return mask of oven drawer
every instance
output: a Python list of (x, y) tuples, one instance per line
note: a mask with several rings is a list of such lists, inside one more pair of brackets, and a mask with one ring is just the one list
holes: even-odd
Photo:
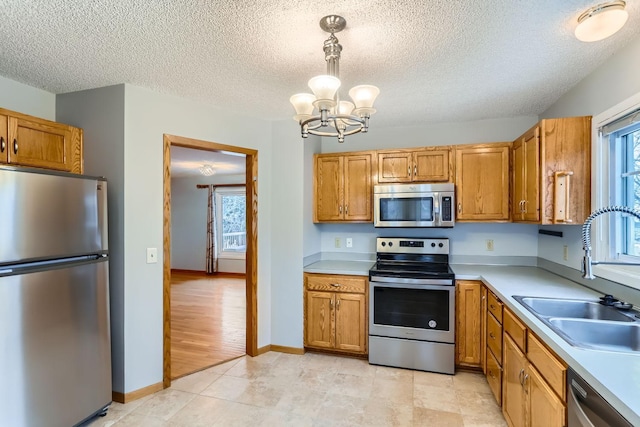
[(491, 315), (487, 315), (487, 334), (486, 339), (487, 341), (487, 345), (491, 350), (496, 358), (497, 361), (500, 365), (502, 362), (502, 325)]
[(367, 288), (368, 277), (358, 276), (332, 275), (316, 274), (310, 274), (305, 274), (306, 280), (306, 286), (307, 290), (324, 291), (330, 291), (356, 293), (365, 293)]

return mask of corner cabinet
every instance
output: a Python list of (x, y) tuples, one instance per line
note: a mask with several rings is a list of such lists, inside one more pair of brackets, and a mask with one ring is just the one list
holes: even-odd
[(482, 281), (457, 280), (456, 283), (456, 337), (455, 341), (456, 353), (456, 366), (475, 368), (480, 368), (483, 364), (481, 335), (482, 323), (482, 301), (481, 297), (482, 291)]
[(452, 148), (449, 146), (439, 146), (435, 147), (427, 147), (415, 150), (391, 150), (377, 151), (378, 179), (378, 183), (397, 183), (420, 182), (445, 182), (453, 180), (453, 163)]
[(75, 173), (83, 173), (83, 134), (82, 129), (6, 110), (0, 108), (0, 163), (57, 170)]
[(590, 213), (591, 203), (591, 165), (591, 116), (542, 120), (520, 137), (513, 144), (512, 209), (512, 221), (523, 222), (545, 224), (582, 224)]
[(368, 278), (363, 276), (329, 275), (324, 274), (304, 273), (304, 347), (334, 351), (344, 353), (367, 354), (368, 326), (368, 311), (367, 306), (368, 284)]
[(318, 154), (314, 156), (314, 222), (372, 222), (373, 218), (372, 207), (372, 152), (367, 152), (346, 154)]
[(455, 147), (456, 183), (457, 212), (456, 221), (491, 222), (506, 222), (510, 220), (509, 209), (509, 172), (511, 143), (492, 143), (476, 145), (460, 145)]

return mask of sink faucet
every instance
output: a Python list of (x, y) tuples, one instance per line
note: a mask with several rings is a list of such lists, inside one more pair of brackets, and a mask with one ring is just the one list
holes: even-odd
[(632, 265), (640, 265), (636, 263), (608, 262), (599, 261), (601, 262), (592, 261), (591, 256), (591, 247), (590, 234), (591, 224), (595, 218), (603, 214), (613, 212), (619, 212), (629, 214), (640, 220), (640, 212), (625, 206), (607, 206), (594, 211), (585, 221), (582, 227), (582, 239), (584, 254), (582, 269), (583, 273), (583, 278), (588, 279), (596, 279), (592, 272), (592, 264), (599, 264)]

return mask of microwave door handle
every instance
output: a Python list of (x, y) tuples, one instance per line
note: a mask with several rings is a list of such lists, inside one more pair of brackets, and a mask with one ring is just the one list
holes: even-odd
[(434, 221), (435, 225), (441, 225), (441, 221), (440, 202), (440, 194), (438, 193), (434, 193), (434, 198), (433, 196), (434, 204), (433, 208), (434, 216)]

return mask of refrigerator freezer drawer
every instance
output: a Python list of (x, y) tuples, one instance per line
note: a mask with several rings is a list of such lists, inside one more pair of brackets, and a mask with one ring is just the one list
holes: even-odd
[(0, 242), (0, 266), (24, 261), (63, 258), (71, 256), (105, 252), (108, 248), (106, 221), (106, 181), (77, 175), (41, 173), (0, 167), (0, 215), (3, 233)]
[(4, 345), (0, 349), (0, 369), (3, 373), (0, 391), (0, 426), (53, 426), (68, 427), (79, 423), (111, 403), (111, 365), (108, 287), (108, 261), (102, 260), (69, 267), (62, 265), (50, 270), (0, 277), (0, 342)]

